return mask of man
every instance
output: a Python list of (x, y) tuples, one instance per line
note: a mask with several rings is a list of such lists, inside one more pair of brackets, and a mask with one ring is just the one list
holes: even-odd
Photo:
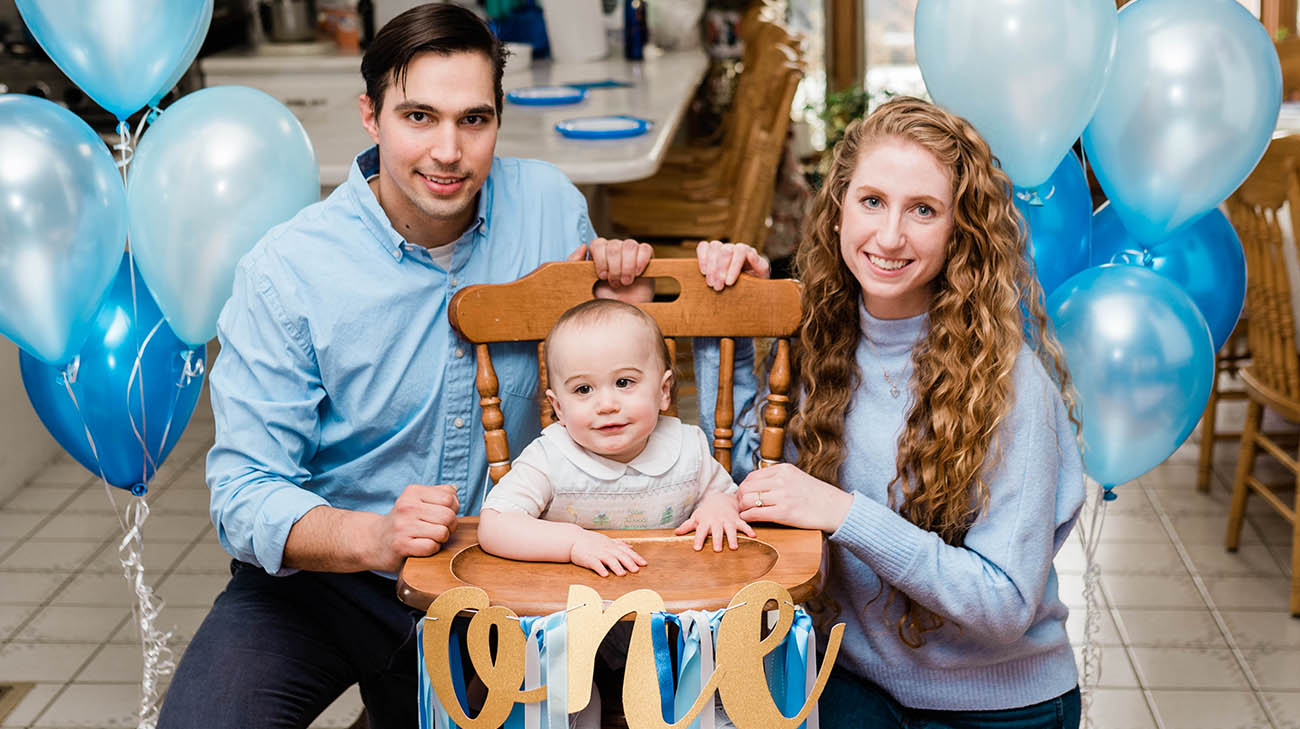
[[(420, 614), (399, 602), (392, 577), (407, 557), (434, 554), (454, 529), (457, 514), (477, 514), (487, 473), (471, 345), (450, 330), (445, 309), (454, 293), (469, 284), (511, 281), (550, 261), (591, 254), (600, 273), (614, 284), (631, 284), (651, 256), (649, 245), (595, 238), (582, 196), (558, 170), (543, 162), (493, 158), (502, 104), (503, 48), (477, 16), (454, 4), (419, 6), (395, 18), (376, 35), (361, 64), (367, 92), (359, 99), (360, 119), (377, 146), (359, 155), (344, 186), (269, 233), (241, 262), (218, 328), (223, 348), (210, 376), (217, 437), (207, 462), (212, 514), (222, 546), (233, 555), (232, 578), (189, 645), (171, 685), (160, 719), (161, 727), (305, 727), (348, 686), (358, 682), (372, 728), (417, 725), (415, 627)], [(535, 347), (528, 345), (493, 347), (509, 441), (521, 448), (538, 433)]]

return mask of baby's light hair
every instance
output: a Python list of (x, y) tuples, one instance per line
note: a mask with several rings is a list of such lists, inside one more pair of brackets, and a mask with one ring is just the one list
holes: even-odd
[(598, 299), (587, 301), (572, 307), (561, 315), (544, 340), (543, 347), (548, 380), (554, 371), (551, 345), (557, 334), (566, 328), (580, 325), (601, 324), (621, 315), (638, 320), (648, 336), (652, 337), (655, 349), (659, 354), (665, 370), (671, 372), (673, 368), (667, 345), (660, 329), (655, 319), (638, 307), (615, 299)]

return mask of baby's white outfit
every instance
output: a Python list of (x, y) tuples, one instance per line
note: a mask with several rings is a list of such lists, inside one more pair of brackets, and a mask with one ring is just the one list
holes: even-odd
[(592, 453), (574, 442), (562, 424), (552, 424), (518, 456), (509, 472), (488, 493), (482, 507), (502, 512), (521, 512), (550, 521), (572, 522), (589, 529), (644, 529), (675, 528), (687, 519), (701, 499), (711, 490), (730, 492), (737, 488), (729, 475), (714, 458), (706, 434), (696, 426), (685, 424), (675, 417), (661, 415), (642, 452), (626, 464)]

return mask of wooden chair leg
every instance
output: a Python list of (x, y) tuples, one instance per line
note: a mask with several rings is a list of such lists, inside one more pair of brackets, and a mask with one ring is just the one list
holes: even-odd
[(1244, 520), (1245, 510), (1250, 487), (1248, 481), (1252, 471), (1257, 449), (1256, 441), (1263, 414), (1262, 406), (1252, 398), (1248, 406), (1236, 471), (1225, 544), (1228, 551), (1235, 552), (1239, 545), (1241, 532)]
[(1219, 373), (1216, 363), (1216, 368), (1210, 394), (1201, 424), (1201, 435), (1196, 486), (1197, 492), (1209, 492), (1213, 463), (1214, 447), (1216, 440), (1216, 434), (1217, 406), (1220, 398), (1218, 388)]
[(1291, 577), (1290, 612), (1293, 618), (1300, 618), (1300, 472), (1296, 473), (1296, 483), (1297, 487), (1293, 509), (1292, 530)]

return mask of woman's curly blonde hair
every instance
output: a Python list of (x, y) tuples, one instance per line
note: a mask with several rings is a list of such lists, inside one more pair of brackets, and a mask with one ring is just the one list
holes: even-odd
[[(803, 284), (803, 318), (797, 346), (801, 402), (790, 426), (800, 469), (823, 481), (836, 484), (845, 458), (844, 419), (862, 376), (854, 357), (860, 334), (861, 287), (842, 259), (838, 228), (849, 183), (862, 152), (881, 139), (898, 139), (924, 147), (952, 174), (955, 228), (946, 250), (946, 263), (932, 283), (928, 329), (912, 352), (914, 401), (897, 444), (897, 472), (890, 488), (890, 505), (911, 522), (940, 536), (948, 544), (958, 546), (990, 500), (985, 477), (999, 457), (995, 436), (1012, 403), (1014, 362), (1026, 339), (1058, 383), (1077, 431), (1078, 426), (1069, 374), (1044, 312), (1043, 292), (1035, 276), (1019, 214), (1012, 202), (1012, 182), (999, 168), (986, 142), (967, 121), (919, 99), (903, 97), (889, 101), (864, 120), (854, 121), (835, 148), (831, 171), (817, 196), (795, 264)], [(892, 588), (884, 608), (901, 595), (905, 609), (896, 629), (904, 642), (916, 648), (924, 643), (924, 634), (942, 627), (945, 620)]]

